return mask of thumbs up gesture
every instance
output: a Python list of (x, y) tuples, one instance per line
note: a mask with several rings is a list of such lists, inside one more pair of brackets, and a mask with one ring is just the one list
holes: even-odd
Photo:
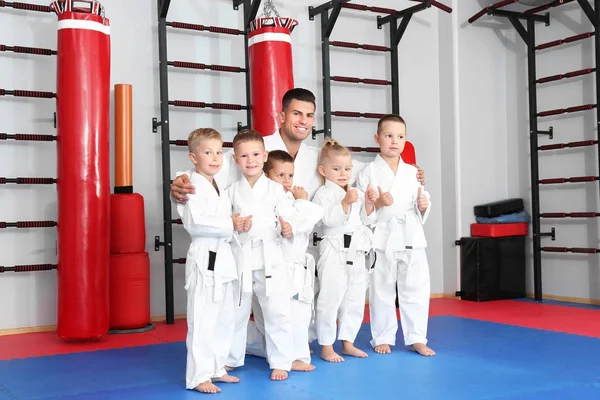
[(365, 204), (368, 205), (375, 205), (376, 202), (378, 198), (378, 195), (376, 191), (369, 185), (368, 184), (365, 194)]
[(423, 213), (427, 210), (428, 206), (428, 201), (427, 197), (423, 194), (423, 188), (421, 185), (418, 190), (417, 199), (417, 206), (421, 213)]
[(342, 202), (347, 204), (348, 206), (352, 204), (357, 201), (358, 201), (358, 193), (356, 189), (348, 189), (346, 193), (346, 195), (342, 201)]
[(380, 185), (379, 187), (378, 185), (379, 197), (376, 202), (376, 208), (381, 208), (387, 206), (391, 206), (393, 203), (393, 199), (390, 193), (388, 192), (384, 192)]
[(284, 217), (279, 216), (279, 220), (281, 228), (281, 235), (285, 238), (290, 238), (293, 234), (291, 225), (282, 218)]

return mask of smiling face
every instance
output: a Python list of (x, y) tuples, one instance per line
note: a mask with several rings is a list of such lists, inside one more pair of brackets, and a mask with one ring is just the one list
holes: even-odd
[(382, 123), (378, 133), (375, 137), (375, 141), (379, 145), (381, 156), (385, 159), (389, 159), (398, 158), (404, 149), (406, 142), (406, 126), (404, 123), (396, 121), (387, 121)]
[(243, 174), (247, 178), (254, 178), (258, 176), (262, 173), (263, 166), (267, 158), (268, 153), (265, 151), (264, 144), (256, 140), (248, 141), (237, 143), (234, 148), (234, 156), (236, 163), (240, 168)]
[(345, 188), (351, 178), (352, 172), (352, 160), (350, 154), (330, 154), (318, 168), (319, 173), (326, 179), (338, 185), (343, 188)]
[(195, 165), (196, 172), (211, 181), (216, 173), (220, 170), (223, 162), (223, 157), (222, 142), (220, 139), (213, 138), (200, 140), (189, 154), (190, 161)]
[(314, 123), (315, 115), (315, 106), (310, 102), (292, 99), (285, 110), (280, 113), (281, 125), (281, 133), (290, 141), (300, 142), (306, 139), (311, 131)]

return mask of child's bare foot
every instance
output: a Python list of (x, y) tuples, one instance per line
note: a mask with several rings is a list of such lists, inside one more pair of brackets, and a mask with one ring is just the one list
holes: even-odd
[(224, 366), (225, 371), (229, 372), (235, 369), (233, 368), (235, 367), (226, 366)]
[(374, 350), (376, 353), (383, 354), (390, 354), (391, 352), (391, 350), (390, 345), (386, 344), (381, 344), (383, 345), (379, 345), (375, 346)]
[(274, 369), (273, 370), (271, 376), (271, 380), (279, 381), (286, 380), (288, 377), (288, 372), (284, 370)]
[(212, 382), (234, 383), (237, 383), (241, 380), (237, 377), (226, 374), (221, 377), (212, 379)]
[(295, 360), (292, 365), (291, 370), (296, 371), (309, 372), (314, 371), (316, 367), (300, 360)]
[(411, 346), (411, 350), (412, 350), (420, 354), (420, 355), (428, 357), (429, 356), (434, 356), (435, 352), (430, 348), (424, 344), (422, 343), (416, 343)]
[(344, 359), (340, 356), (333, 350), (333, 346), (322, 346), (321, 358), (326, 361), (335, 363), (344, 362)]
[(213, 394), (221, 392), (221, 389), (219, 388), (215, 385), (209, 380), (200, 384), (196, 387), (193, 389), (202, 393), (208, 393)]
[(353, 343), (347, 341), (343, 341), (342, 344), (342, 354), (360, 358), (364, 358), (368, 357), (367, 353), (355, 347)]

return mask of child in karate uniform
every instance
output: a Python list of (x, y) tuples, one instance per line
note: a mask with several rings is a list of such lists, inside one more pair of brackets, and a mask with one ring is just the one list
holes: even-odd
[(294, 215), (293, 201), (286, 195), (282, 186), (266, 177), (263, 172), (263, 165), (267, 158), (262, 136), (254, 130), (243, 130), (233, 138), (234, 158), (242, 173), (243, 177), (229, 187), (228, 191), (233, 208), (234, 216), (239, 216), (243, 222), (237, 226), (239, 245), (234, 247), (234, 255), (241, 274), (240, 291), (236, 305), (234, 338), (231, 351), (227, 361), (228, 369), (243, 366), (245, 359), (248, 321), (250, 315), (252, 292), (256, 295), (264, 316), (264, 320), (267, 360), (272, 370), (271, 380), (286, 380), (294, 359), (290, 296), (291, 286), (290, 278), (282, 252), (283, 239), (293, 238), (293, 221)]
[(416, 178), (416, 168), (403, 162), (400, 156), (406, 142), (406, 124), (399, 115), (386, 115), (379, 122), (375, 139), (381, 150), (379, 155), (360, 172), (357, 182), (357, 188), (362, 189), (369, 187), (377, 188), (378, 194), (371, 191), (377, 210), (377, 219), (374, 230), (373, 247), (376, 251), (376, 263), (370, 279), (369, 303), (372, 338), (371, 343), (377, 353), (390, 353), (395, 342), (398, 325), (396, 315), (395, 301), (397, 288), (402, 327), (405, 345), (424, 356), (431, 356), (436, 353), (427, 346), (427, 332), (430, 292), (429, 268), (425, 251), (427, 244), (422, 226), (427, 219), (431, 207), (430, 197)]
[[(303, 188), (298, 186), (292, 187), (294, 175), (294, 159), (284, 150), (273, 150), (268, 153), (268, 158), (263, 169), (266, 176), (270, 179), (282, 185), (288, 197), (294, 202), (294, 206), (297, 216), (297, 223), (293, 238), (284, 240), (283, 244), (284, 256), (289, 265), (292, 284), (291, 300), (293, 328), (295, 361), (292, 365), (292, 370), (299, 371), (312, 371), (316, 368), (311, 363), (311, 358), (309, 344), (309, 327), (313, 318), (314, 304), (315, 262), (313, 256), (307, 252), (310, 236), (315, 226), (323, 216), (323, 208), (309, 201), (307, 191)], [(248, 330), (249, 339), (247, 353), (264, 357), (264, 324), (260, 307), (253, 306), (254, 323), (250, 322)]]
[(376, 215), (374, 205), (367, 195), (360, 195), (356, 189), (348, 186), (352, 173), (352, 161), (350, 151), (329, 137), (322, 146), (318, 166), (318, 170), (326, 183), (314, 195), (313, 202), (324, 207), (324, 216), (322, 220), (323, 236), (319, 248), (319, 258), (317, 267), (320, 284), (320, 290), (316, 307), (316, 319), (318, 342), (322, 347), (321, 358), (329, 362), (341, 362), (345, 360), (333, 350), (337, 329), (336, 322), (339, 318), (339, 332), (336, 337), (342, 341), (342, 354), (363, 358), (368, 354), (354, 346), (354, 341), (362, 324), (364, 314), (367, 270), (365, 263), (365, 254), (370, 251), (372, 234), (368, 227)]
[(196, 168), (189, 179), (198, 189), (196, 193), (189, 195), (189, 201), (185, 204), (177, 204), (177, 211), (192, 241), (187, 254), (185, 270), (185, 288), (187, 292), (187, 322), (188, 330), (186, 340), (187, 353), (186, 374), (186, 388), (206, 393), (216, 393), (222, 390), (212, 382), (239, 382), (238, 378), (228, 375), (224, 368), (233, 338), (234, 320), (234, 291), (238, 275), (235, 262), (230, 245), (232, 239), (235, 219), (232, 219), (232, 208), (228, 195), (220, 191), (213, 178), (222, 166), (222, 137), (215, 129), (196, 129), (188, 137), (189, 157)]

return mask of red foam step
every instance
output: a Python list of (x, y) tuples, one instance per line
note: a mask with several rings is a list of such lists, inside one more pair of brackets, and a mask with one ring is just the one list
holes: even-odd
[(473, 223), (471, 226), (471, 237), (497, 237), (520, 236), (527, 236), (528, 232), (528, 223), (516, 223), (494, 224), (485, 224)]

